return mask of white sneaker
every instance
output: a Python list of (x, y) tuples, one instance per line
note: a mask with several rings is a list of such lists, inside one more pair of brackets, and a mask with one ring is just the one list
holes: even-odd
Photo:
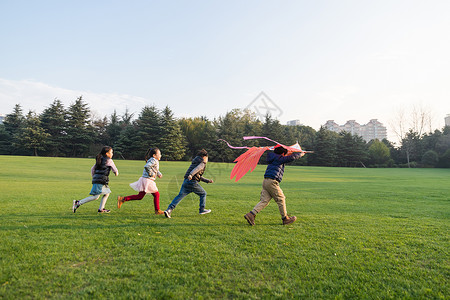
[(72, 206), (73, 213), (75, 213), (77, 209), (80, 205), (79, 206), (79, 201), (75, 200), (73, 200), (73, 208)]
[(198, 213), (200, 214), (204, 215), (202, 214), (207, 214), (211, 212), (211, 210), (209, 209), (204, 209)]
[(171, 218), (171, 214), (172, 210), (170, 209), (168, 209), (164, 211), (164, 215), (168, 218)]

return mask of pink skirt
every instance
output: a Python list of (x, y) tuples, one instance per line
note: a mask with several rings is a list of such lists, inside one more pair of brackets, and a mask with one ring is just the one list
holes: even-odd
[(147, 178), (143, 177), (140, 177), (138, 181), (131, 183), (130, 186), (132, 188), (136, 191), (139, 192), (143, 191), (147, 193), (154, 193), (158, 191), (158, 189), (154, 180), (154, 179)]

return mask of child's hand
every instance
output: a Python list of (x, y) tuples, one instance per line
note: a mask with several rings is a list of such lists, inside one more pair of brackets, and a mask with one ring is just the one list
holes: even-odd
[(164, 176), (161, 174), (156, 175), (159, 177), (157, 178), (162, 178)]
[(213, 183), (214, 182), (211, 178), (209, 181), (209, 183)]
[(188, 175), (188, 180), (192, 180), (192, 175)]

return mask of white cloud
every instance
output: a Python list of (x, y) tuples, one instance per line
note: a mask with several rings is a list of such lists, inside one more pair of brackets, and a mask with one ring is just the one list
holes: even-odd
[(40, 113), (56, 99), (59, 99), (67, 107), (75, 101), (79, 96), (83, 96), (84, 101), (88, 104), (94, 114), (99, 117), (109, 116), (115, 109), (120, 116), (127, 107), (131, 113), (138, 113), (144, 106), (153, 104), (150, 100), (140, 97), (123, 94), (118, 94), (98, 93), (87, 91), (72, 90), (51, 86), (47, 84), (30, 80), (9, 80), (0, 78), (0, 113), (5, 115), (11, 113), (15, 104), (20, 104), (25, 114), (30, 110)]

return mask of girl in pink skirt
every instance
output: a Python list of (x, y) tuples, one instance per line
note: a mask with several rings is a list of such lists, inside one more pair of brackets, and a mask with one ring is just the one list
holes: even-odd
[(160, 196), (158, 189), (155, 182), (156, 177), (160, 178), (163, 176), (159, 170), (159, 161), (161, 158), (161, 151), (157, 148), (150, 148), (147, 152), (145, 156), (145, 161), (147, 162), (144, 167), (143, 175), (139, 179), (138, 181), (130, 184), (130, 185), (135, 191), (140, 192), (136, 195), (132, 195), (124, 197), (118, 196), (117, 207), (120, 209), (123, 203), (127, 201), (136, 200), (141, 200), (147, 193), (151, 193), (153, 195), (154, 201), (155, 214), (163, 214), (163, 211), (160, 210), (159, 200)]

